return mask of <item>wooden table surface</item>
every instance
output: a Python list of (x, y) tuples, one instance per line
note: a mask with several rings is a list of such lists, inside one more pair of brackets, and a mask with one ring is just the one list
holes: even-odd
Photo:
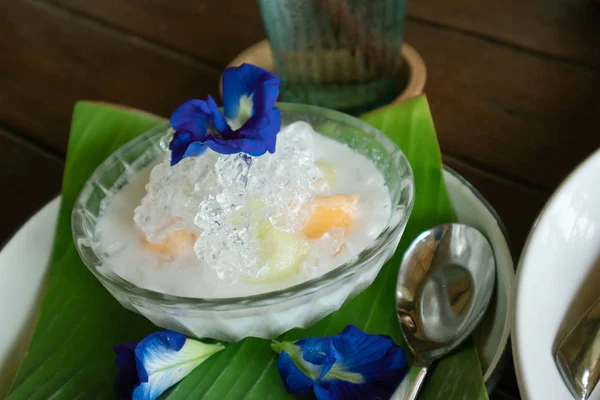
[[(575, 166), (600, 146), (598, 123), (600, 112), (600, 5), (593, 0), (512, 0), (492, 1), (470, 0), (408, 0), (405, 40), (419, 50), (429, 68), (426, 89), (446, 163), (469, 179), (491, 202), (507, 226), (518, 256), (533, 222), (549, 195)], [(121, 103), (166, 116), (184, 99), (218, 93), (219, 73), (237, 53), (265, 37), (256, 0), (1, 0), (0, 5), (0, 180), (5, 188), (0, 205), (5, 210), (0, 229), (0, 240), (6, 240), (33, 212), (59, 193), (73, 103), (79, 99), (92, 99)], [(512, 399), (520, 397), (511, 364), (491, 399)]]

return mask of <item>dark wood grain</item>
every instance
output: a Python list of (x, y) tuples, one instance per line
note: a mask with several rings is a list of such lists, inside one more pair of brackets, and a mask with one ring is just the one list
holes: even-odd
[(30, 216), (60, 192), (63, 168), (62, 160), (43, 151), (0, 128), (0, 181), (3, 185), (2, 196), (0, 196), (0, 209), (3, 210), (0, 226), (0, 245), (4, 243)]
[[(70, 14), (43, 3), (27, 1), (3, 3), (4, 12), (0, 16), (0, 42), (8, 62), (0, 63), (0, 119), (33, 135), (59, 151), (64, 151), (71, 103), (84, 97), (117, 101), (166, 115), (186, 96), (204, 96), (208, 90), (216, 94), (216, 72), (196, 60), (206, 56), (206, 48), (219, 48), (222, 42), (224, 52), (235, 53), (245, 46), (246, 39), (262, 35), (258, 4), (244, 1), (240, 11), (224, 11), (228, 3), (209, 1), (202, 2), (178, 1), (173, 12), (165, 11), (167, 0), (159, 0), (143, 8), (141, 2), (55, 0), (74, 8), (85, 16)], [(600, 106), (595, 89), (600, 87), (600, 72), (542, 58), (468, 35), (408, 21), (406, 28), (406, 39), (421, 52), (427, 64), (429, 76), (426, 91), (430, 100), (442, 147), (445, 152), (510, 178), (552, 189), (586, 156), (600, 145), (600, 136), (596, 132), (595, 117), (600, 114)], [(240, 42), (219, 41), (214, 37), (204, 38), (204, 28), (196, 22), (203, 16), (217, 26), (236, 25), (228, 20), (230, 14), (244, 17), (247, 36), (239, 32)], [(159, 21), (168, 28), (169, 44), (178, 47), (174, 53), (122, 32), (131, 32), (165, 44), (167, 39), (156, 29), (139, 30), (147, 24), (116, 15), (133, 14), (136, 9), (146, 20)], [(181, 10), (195, 9), (194, 18), (178, 18)], [(89, 17), (102, 18), (102, 25), (87, 21)], [(32, 109), (36, 109), (36, 119), (29, 116)], [(114, 30), (105, 24), (116, 24), (119, 30)], [(125, 6), (129, 11), (118, 12)], [(542, 158), (553, 162), (539, 162)]]
[(600, 38), (600, 4), (593, 0), (530, 0), (526, 1), (514, 0), (491, 1), (471, 0), (438, 0), (412, 1), (408, 0), (407, 5), (407, 15), (438, 25), (443, 25), (485, 36), (492, 39), (512, 44), (525, 50), (543, 53), (596, 68), (600, 68), (600, 52), (598, 47)]
[[(479, 34), (526, 49), (530, 49), (600, 68), (600, 53), (597, 46), (600, 35), (600, 7), (592, 0), (565, 0), (550, 2), (539, 0), (528, 1), (508, 0), (483, 5), (480, 0), (426, 0), (428, 1), (407, 1), (407, 15), (425, 21)], [(264, 36), (257, 0), (249, 1), (228, 0), (216, 1), (178, 0), (156, 0), (151, 2), (143, 0), (122, 1), (118, 0), (50, 0), (56, 3), (98, 19), (106, 23), (165, 44), (183, 49), (223, 66), (236, 55), (236, 50), (249, 46)], [(200, 46), (198, 40), (207, 40), (220, 46)]]
[(538, 57), (457, 32), (443, 32), (436, 28), (416, 23), (407, 23), (406, 39), (421, 52), (427, 65), (428, 81), (425, 89), (430, 102), (442, 149), (447, 153), (486, 167), (491, 171), (538, 186), (553, 188), (578, 164), (600, 145), (596, 120), (600, 112), (600, 104), (595, 88), (600, 88), (600, 73)]
[(185, 98), (203, 96), (210, 92), (217, 93), (219, 73), (216, 69), (194, 59), (162, 48), (84, 20), (55, 7), (38, 1), (20, 0), (16, 1), (0, 1), (0, 50), (2, 61), (0, 65), (0, 120), (17, 130), (25, 133), (34, 140), (61, 153), (66, 149), (71, 111), (75, 101), (88, 98), (123, 103), (167, 116)]
[(223, 67), (241, 51), (260, 40), (265, 36), (257, 0), (126, 0), (49, 0), (55, 3), (89, 16), (128, 32), (147, 38), (157, 43), (180, 49)]

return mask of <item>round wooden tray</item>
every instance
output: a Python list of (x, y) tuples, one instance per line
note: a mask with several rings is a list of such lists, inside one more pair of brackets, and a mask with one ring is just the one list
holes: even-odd
[[(405, 88), (400, 94), (392, 103), (399, 103), (415, 97), (422, 93), (426, 82), (427, 75), (425, 63), (416, 49), (408, 44), (402, 44), (402, 55), (405, 61), (404, 65), (407, 69), (408, 80)], [(241, 65), (243, 63), (247, 63), (256, 65), (268, 70), (274, 72), (274, 61), (270, 45), (268, 40), (263, 40), (244, 50), (229, 63), (228, 67)], [(220, 94), (222, 98), (222, 81), (219, 85)]]

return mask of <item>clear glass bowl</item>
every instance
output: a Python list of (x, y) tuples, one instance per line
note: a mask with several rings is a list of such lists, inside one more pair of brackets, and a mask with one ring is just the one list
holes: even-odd
[(159, 126), (130, 141), (106, 159), (86, 182), (75, 204), (72, 215), (72, 228), (75, 244), (82, 259), (88, 268), (105, 287), (125, 308), (143, 315), (158, 326), (200, 338), (205, 337), (228, 341), (238, 341), (245, 337), (273, 338), (293, 328), (309, 326), (341, 307), (344, 302), (354, 297), (372, 283), (383, 265), (394, 253), (410, 215), (414, 200), (414, 181), (409, 163), (397, 145), (381, 132), (360, 120), (342, 113), (314, 106), (280, 103), (283, 126), (299, 120), (309, 122), (314, 129), (348, 146), (372, 160), (384, 177), (391, 196), (392, 208), (389, 223), (372, 244), (349, 261), (321, 276), (285, 289), (245, 297), (227, 298), (195, 298), (176, 296), (150, 290), (137, 286), (102, 267), (104, 256), (96, 236), (96, 223), (102, 211), (102, 200), (121, 189), (127, 182), (127, 175), (142, 169), (165, 151), (160, 145), (160, 141), (165, 135), (169, 125)]

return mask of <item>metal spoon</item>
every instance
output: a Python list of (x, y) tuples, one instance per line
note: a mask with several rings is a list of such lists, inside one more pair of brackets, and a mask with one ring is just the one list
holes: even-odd
[(415, 239), (404, 255), (398, 276), (396, 296), (396, 308), (403, 335), (415, 358), (414, 365), (391, 398), (393, 400), (416, 399), (427, 372), (434, 361), (444, 356), (463, 342), (472, 332), (484, 316), (494, 288), (495, 276), (495, 260), (492, 248), (486, 238), (477, 229), (461, 224), (443, 224), (423, 233)]
[(600, 298), (593, 304), (582, 318), (568, 334), (561, 343), (557, 351), (555, 359), (562, 377), (570, 391), (576, 399), (588, 399), (597, 384), (600, 380)]

